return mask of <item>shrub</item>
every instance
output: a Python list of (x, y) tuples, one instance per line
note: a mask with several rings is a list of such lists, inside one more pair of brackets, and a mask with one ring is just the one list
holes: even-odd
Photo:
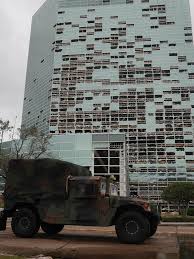
[(187, 215), (190, 216), (194, 216), (194, 208), (189, 208), (187, 212)]
[(4, 206), (3, 198), (1, 194), (0, 196), (0, 208), (3, 208)]
[(162, 218), (162, 222), (194, 222), (194, 217), (192, 216), (185, 216), (187, 217), (181, 216), (163, 216)]
[(157, 204), (153, 203), (151, 203), (150, 206), (152, 211), (156, 213), (157, 213)]
[(186, 215), (187, 209), (188, 206), (190, 201), (194, 199), (194, 183), (190, 182), (177, 182), (169, 185), (163, 191), (163, 192), (161, 196), (163, 200), (169, 202), (167, 203), (172, 203), (175, 205), (179, 205), (179, 213), (184, 216)]

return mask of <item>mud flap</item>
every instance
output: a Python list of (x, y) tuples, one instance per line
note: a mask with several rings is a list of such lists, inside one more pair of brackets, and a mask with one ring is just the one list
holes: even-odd
[(0, 231), (2, 231), (6, 230), (7, 217), (6, 216), (4, 212), (2, 212), (4, 211), (0, 212)]

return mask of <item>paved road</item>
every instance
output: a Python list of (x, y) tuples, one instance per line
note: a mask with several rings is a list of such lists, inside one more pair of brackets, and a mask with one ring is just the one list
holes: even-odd
[(123, 259), (127, 258), (134, 259), (178, 259), (179, 249), (177, 241), (177, 234), (185, 235), (184, 234), (194, 235), (194, 227), (174, 226), (163, 226), (159, 227), (158, 231), (154, 237), (149, 239), (143, 245), (130, 245), (120, 244), (117, 239), (113, 227), (105, 228), (97, 228), (93, 227), (89, 228), (85, 227), (80, 227), (66, 226), (62, 232), (52, 237), (48, 237), (40, 231), (34, 239), (26, 239), (16, 238), (11, 231), (10, 224), (8, 224), (7, 230), (3, 232), (0, 232), (0, 252), (29, 256), (41, 254), (54, 256), (59, 258), (70, 258), (89, 259), (98, 258), (102, 259), (106, 258), (117, 259)]
[[(157, 233), (153, 238), (149, 239), (142, 245), (128, 245), (120, 244), (117, 239), (113, 227), (105, 228), (65, 226), (64, 230), (59, 234), (52, 237), (53, 238), (47, 236), (41, 231), (32, 239), (24, 239), (16, 238), (12, 233), (9, 220), (6, 232), (0, 232), (0, 254), (5, 253), (29, 256), (41, 254), (48, 255), (58, 258), (94, 259), (98, 258), (102, 259), (106, 258), (117, 259), (162, 259), (179, 259), (179, 245), (177, 240), (177, 236), (181, 237), (183, 241), (186, 236), (187, 241), (186, 245), (187, 249), (186, 255), (190, 250), (191, 256), (186, 258), (194, 258), (194, 223), (163, 223), (158, 229)], [(188, 241), (188, 236), (191, 239)]]

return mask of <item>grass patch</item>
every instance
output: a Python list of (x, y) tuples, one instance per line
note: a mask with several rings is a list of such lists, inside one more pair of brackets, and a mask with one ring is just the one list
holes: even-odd
[(4, 208), (4, 204), (2, 195), (0, 195), (0, 208)]
[(194, 216), (185, 216), (187, 217), (183, 216), (162, 216), (162, 222), (193, 222), (194, 224)]
[(3, 202), (0, 202), (0, 208), (4, 208), (4, 206)]

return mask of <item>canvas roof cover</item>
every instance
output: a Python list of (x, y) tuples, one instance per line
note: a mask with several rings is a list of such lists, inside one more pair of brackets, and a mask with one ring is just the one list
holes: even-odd
[(5, 195), (12, 196), (15, 194), (20, 195), (24, 194), (53, 193), (64, 193), (66, 184), (66, 180), (69, 175), (76, 176), (90, 176), (91, 174), (87, 169), (81, 166), (73, 164), (68, 162), (52, 159), (25, 160), (21, 159), (22, 160), (10, 160), (9, 164), (9, 168), (6, 176)]

